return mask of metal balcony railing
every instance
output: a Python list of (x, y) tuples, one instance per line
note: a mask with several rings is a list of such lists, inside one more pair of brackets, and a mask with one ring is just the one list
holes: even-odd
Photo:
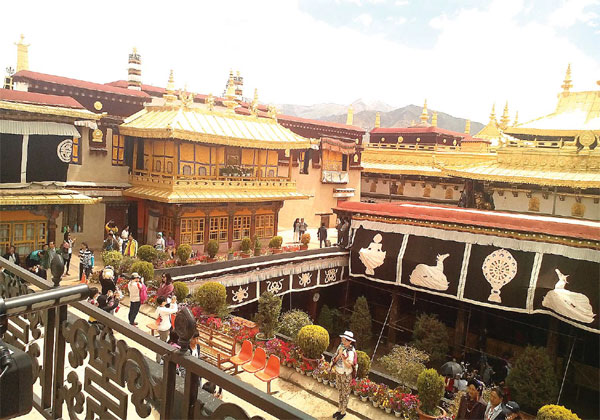
[[(198, 388), (200, 378), (210, 381), (264, 412), (277, 418), (288, 419), (312, 418), (305, 413), (227, 374), (207, 363), (171, 346), (86, 302), (79, 302), (69, 305), (65, 304), (10, 318), (4, 341), (28, 353), (33, 359), (34, 391), (33, 407), (46, 419), (71, 418), (115, 418), (126, 419), (129, 414), (136, 418), (146, 418), (152, 415), (154, 409), (158, 411), (161, 419), (221, 418), (248, 419), (248, 415), (243, 408), (235, 404), (221, 402)], [(4, 299), (34, 292), (33, 288), (44, 290), (52, 288), (53, 284), (0, 257), (0, 294)], [(160, 366), (144, 355), (140, 349), (161, 355), (165, 365)], [(79, 317), (67, 310), (69, 306), (83, 313), (85, 318)], [(176, 375), (176, 368), (186, 372), (184, 380)], [(96, 319), (96, 325), (88, 322), (89, 317)]]

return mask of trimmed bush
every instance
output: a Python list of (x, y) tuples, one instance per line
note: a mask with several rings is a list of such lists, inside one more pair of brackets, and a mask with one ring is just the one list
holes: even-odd
[(556, 405), (546, 405), (541, 407), (537, 413), (536, 420), (581, 420), (578, 415), (574, 413), (570, 410), (562, 406)]
[(307, 325), (313, 325), (312, 321), (309, 316), (306, 312), (299, 310), (295, 309), (286, 312), (281, 315), (279, 322), (279, 332), (289, 337), (296, 342), (298, 331), (303, 327)]
[(401, 384), (406, 386), (415, 387), (420, 373), (426, 368), (425, 363), (429, 361), (429, 356), (424, 352), (413, 347), (395, 345), (390, 353), (380, 358), (379, 361), (384, 368), (384, 370), (397, 380)]
[(444, 394), (444, 388), (445, 384), (444, 379), (441, 375), (439, 375), (435, 369), (426, 369), (421, 372), (418, 377), (417, 382), (418, 395), (421, 402), (421, 411), (431, 416), (436, 416), (440, 413), (437, 407), (439, 405), (440, 401)]
[(277, 324), (280, 314), (282, 302), (281, 298), (270, 292), (265, 292), (259, 297), (258, 304), (258, 312), (256, 317), (256, 321), (262, 334), (264, 339), (270, 339), (274, 337), (277, 329)]
[(155, 248), (153, 246), (149, 245), (144, 245), (140, 247), (139, 247), (137, 255), (138, 259), (151, 263), (155, 261), (157, 257), (157, 252)]
[(226, 299), (227, 295), (225, 286), (223, 284), (215, 282), (207, 282), (196, 288), (193, 294), (193, 299), (203, 310), (205, 314), (214, 314), (221, 317), (227, 314), (227, 306)]
[(537, 411), (541, 406), (555, 401), (558, 393), (557, 378), (554, 371), (552, 362), (548, 356), (545, 348), (529, 346), (516, 358), (514, 365), (506, 379), (506, 383), (510, 387), (512, 397), (521, 404), (522, 409), (526, 411), (533, 412)]
[(308, 325), (301, 328), (297, 336), (297, 343), (306, 358), (315, 359), (320, 358), (322, 354), (329, 346), (329, 335), (326, 329), (317, 325)]
[(270, 240), (269, 245), (269, 247), (272, 248), (277, 249), (281, 248), (282, 242), (283, 242), (283, 238), (280, 236), (275, 236)]
[(311, 237), (309, 233), (304, 233), (306, 234), (303, 234), (300, 240), (302, 244), (307, 246), (310, 243)]
[(371, 364), (371, 361), (369, 357), (365, 352), (361, 351), (357, 351), (357, 378), (365, 378), (368, 376)]
[(215, 257), (219, 250), (219, 244), (217, 240), (213, 239), (209, 240), (205, 248), (206, 252), (210, 258), (215, 258)]
[(113, 267), (116, 271), (120, 269), (121, 261), (123, 260), (123, 256), (120, 251), (113, 250), (109, 251), (102, 251), (102, 259), (105, 266), (109, 266)]
[(125, 273), (130, 273), (132, 272), (131, 268), (133, 264), (137, 261), (138, 261), (135, 257), (124, 256), (121, 261), (120, 266), (118, 271), (120, 274)]
[(252, 242), (250, 238), (246, 237), (242, 239), (240, 247), (241, 251), (248, 254), (252, 246)]
[(189, 294), (189, 289), (187, 285), (183, 282), (174, 282), (173, 285), (174, 289), (173, 290), (174, 293), (177, 298), (178, 302), (183, 302), (185, 298), (186, 299)]
[(158, 265), (168, 260), (169, 259), (169, 255), (167, 252), (163, 251), (158, 251), (157, 249), (157, 254), (155, 260), (152, 262), (157, 265)]
[(430, 365), (433, 367), (440, 367), (443, 362), (447, 359), (448, 345), (449, 338), (446, 326), (442, 322), (437, 319), (437, 315), (433, 314), (422, 314), (417, 317), (414, 327), (413, 335), (411, 344), (416, 348), (422, 350), (428, 354), (430, 359)]
[(356, 341), (356, 347), (365, 350), (370, 348), (372, 333), (372, 321), (367, 301), (365, 297), (361, 296), (355, 302), (350, 321), (350, 329), (354, 334)]
[(192, 247), (188, 244), (180, 244), (176, 251), (176, 254), (181, 264), (185, 265), (188, 261), (191, 255), (192, 251)]
[(131, 272), (136, 272), (143, 278), (146, 283), (154, 281), (154, 267), (152, 263), (144, 261), (137, 261), (132, 264), (131, 268)]

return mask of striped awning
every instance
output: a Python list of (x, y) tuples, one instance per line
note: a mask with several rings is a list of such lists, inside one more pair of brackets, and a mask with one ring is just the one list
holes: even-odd
[(0, 206), (42, 205), (59, 204), (96, 204), (100, 199), (90, 197), (72, 190), (62, 189), (10, 189), (8, 190), (0, 190)]
[(75, 126), (69, 124), (52, 122), (38, 121), (27, 121), (5, 120), (0, 120), (0, 133), (20, 135), (52, 135), (73, 137), (77, 138), (82, 137)]

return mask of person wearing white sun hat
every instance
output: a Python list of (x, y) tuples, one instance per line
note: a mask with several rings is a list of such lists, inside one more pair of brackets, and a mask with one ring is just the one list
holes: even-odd
[(339, 402), (338, 411), (332, 417), (339, 420), (345, 417), (350, 391), (350, 383), (352, 378), (352, 374), (356, 364), (356, 351), (353, 345), (355, 341), (352, 331), (345, 331), (340, 337), (342, 342), (338, 347), (331, 363), (332, 369), (335, 369), (336, 384), (339, 394)]

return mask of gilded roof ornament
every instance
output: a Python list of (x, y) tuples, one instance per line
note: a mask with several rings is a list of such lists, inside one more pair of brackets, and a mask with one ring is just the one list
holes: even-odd
[(19, 42), (15, 43), (17, 47), (17, 66), (16, 71), (18, 72), (22, 70), (29, 70), (28, 59), (28, 48), (31, 44), (24, 44), (24, 35), (21, 33)]
[(346, 124), (347, 125), (353, 125), (353, 107), (351, 104), (348, 109)]
[(492, 122), (496, 123), (495, 106), (495, 104), (493, 104), (491, 112), (489, 118), (490, 121), (488, 122), (492, 123)]
[(437, 112), (433, 112), (432, 120), (431, 124), (433, 127), (437, 127), (437, 126), (438, 120), (437, 122), (438, 117)]
[(226, 100), (222, 102), (229, 110), (233, 111), (238, 105), (237, 100), (236, 102), (235, 86), (233, 78), (233, 71), (231, 70), (225, 94), (225, 98)]
[(380, 119), (380, 112), (376, 112), (375, 119), (375, 128), (379, 128), (381, 124)]
[(471, 128), (471, 122), (470, 120), (466, 120), (465, 127), (465, 134), (470, 134)]
[(427, 124), (428, 118), (427, 104), (427, 100), (425, 98), (423, 109), (420, 118), (422, 124)]
[(268, 108), (268, 116), (271, 118), (276, 119), (278, 111), (277, 108), (273, 105), (269, 105)]
[(167, 85), (163, 97), (166, 101), (168, 103), (175, 101), (177, 98), (175, 95), (174, 73), (174, 72), (171, 69)]
[(214, 111), (215, 105), (215, 100), (211, 92), (209, 94), (205, 100), (205, 103), (210, 111)]
[(571, 66), (569, 62), (566, 72), (565, 77), (565, 78), (562, 85), (560, 86), (564, 89), (563, 90), (562, 94), (566, 96), (567, 95), (569, 94), (570, 90), (573, 86), (572, 84), (571, 71)]
[(516, 111), (515, 118), (513, 123), (513, 127), (518, 125), (518, 111)]
[(253, 101), (252, 102), (250, 107), (250, 111), (252, 115), (257, 116), (258, 114), (258, 105), (259, 105), (257, 88), (255, 88)]
[(509, 127), (510, 121), (509, 115), (508, 112), (508, 102), (506, 102), (499, 126), (500, 129), (505, 130)]
[(181, 101), (181, 105), (187, 108), (191, 107), (194, 101), (194, 94), (187, 91), (187, 86), (186, 84), (183, 91), (179, 90), (179, 97)]

